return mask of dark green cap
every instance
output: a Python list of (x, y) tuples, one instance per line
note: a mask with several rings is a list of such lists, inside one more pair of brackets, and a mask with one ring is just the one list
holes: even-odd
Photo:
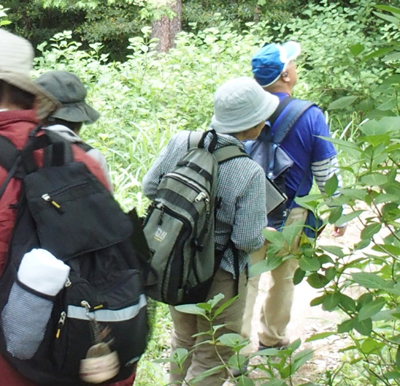
[(87, 124), (93, 123), (100, 117), (99, 113), (85, 102), (87, 91), (81, 81), (75, 74), (64, 71), (50, 71), (40, 76), (40, 77), (34, 81), (61, 103), (61, 107), (56, 112), (52, 114), (52, 117), (58, 118), (70, 122), (83, 122)]

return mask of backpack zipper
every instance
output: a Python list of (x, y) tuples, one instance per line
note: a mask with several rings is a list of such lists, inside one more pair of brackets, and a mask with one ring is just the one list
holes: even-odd
[(56, 334), (56, 338), (57, 340), (60, 336), (61, 330), (65, 323), (66, 317), (66, 312), (64, 311), (62, 311), (60, 315), (60, 317), (58, 322), (58, 326)]
[(196, 184), (189, 179), (185, 178), (179, 174), (171, 173), (170, 173), (165, 177), (168, 177), (181, 183), (191, 188), (197, 192), (198, 194), (195, 198), (195, 202), (199, 202), (204, 201), (206, 205), (206, 211), (207, 217), (210, 213), (210, 200), (209, 196), (210, 196), (209, 192), (204, 188), (202, 189)]

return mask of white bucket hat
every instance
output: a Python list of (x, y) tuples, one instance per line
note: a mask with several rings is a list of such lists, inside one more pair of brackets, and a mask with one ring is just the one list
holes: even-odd
[(216, 92), (214, 98), (214, 114), (210, 125), (216, 132), (228, 134), (239, 133), (254, 127), (269, 118), (275, 111), (279, 103), (279, 98), (266, 91), (253, 79), (249, 77), (240, 77), (229, 81), (222, 85)]
[(51, 97), (48, 93), (34, 83), (30, 77), (30, 73), (33, 64), (34, 52), (32, 45), (25, 39), (0, 28), (0, 79), (10, 84), (35, 96), (37, 100), (36, 113), (39, 119), (44, 119), (58, 108), (58, 102)]

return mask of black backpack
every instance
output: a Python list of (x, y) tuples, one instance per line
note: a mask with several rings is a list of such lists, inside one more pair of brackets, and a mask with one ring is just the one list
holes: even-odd
[[(158, 187), (156, 196), (149, 208), (144, 225), (144, 233), (152, 255), (150, 263), (153, 269), (157, 272), (159, 281), (148, 293), (150, 297), (162, 302), (173, 305), (202, 302), (206, 300), (214, 276), (220, 264), (222, 256), (227, 247), (232, 248), (235, 260), (235, 270), (237, 279), (239, 272), (237, 251), (231, 242), (223, 249), (216, 251), (214, 226), (215, 222), (215, 213), (220, 202), (216, 195), (219, 165), (239, 157), (249, 157), (244, 151), (236, 145), (229, 145), (215, 149), (217, 141), (217, 134), (213, 129), (204, 133), (198, 132), (190, 132), (188, 139), (188, 151), (173, 170), (163, 176)], [(205, 147), (205, 139), (208, 135), (211, 139), (209, 145)]]
[[(147, 305), (143, 287), (142, 260), (148, 258), (146, 249), (137, 242), (144, 239), (140, 224), (133, 211), (130, 216), (123, 212), (108, 190), (94, 177), (83, 163), (74, 161), (71, 144), (56, 134), (48, 132), (38, 136), (42, 131), (38, 126), (30, 135), (26, 146), (19, 152), (7, 138), (0, 137), (0, 164), (9, 172), (6, 180), (0, 188), (0, 198), (11, 178), (19, 178), (22, 182), (21, 192), (16, 208), (18, 214), (9, 248), (7, 262), (0, 280), (0, 352), (19, 373), (38, 384), (56, 386), (74, 386), (87, 384), (80, 377), (80, 362), (88, 356), (102, 356), (104, 347), (119, 358), (112, 372), (112, 378), (103, 380), (107, 384), (128, 378), (132, 374), (139, 359), (146, 347), (148, 332)], [(20, 283), (17, 274), (23, 255), (35, 248), (46, 249), (70, 267), (70, 274), (64, 287), (55, 297), (43, 296)], [(14, 315), (20, 315), (13, 328), (38, 328), (33, 322), (46, 311), (50, 316), (36, 350), (30, 358), (19, 358), (9, 352), (8, 342), (10, 335), (3, 333), (12, 307)], [(43, 167), (38, 167), (32, 153), (38, 149), (43, 149)], [(43, 304), (45, 308), (30, 310), (35, 304)], [(14, 303), (10, 300), (16, 291), (18, 301)], [(102, 347), (101, 351), (90, 349), (98, 344)]]
[[(308, 101), (301, 100), (288, 97), (281, 101), (277, 109), (267, 122), (263, 130), (257, 140), (246, 142), (245, 147), (246, 151), (264, 170), (268, 179), (270, 179), (281, 192), (286, 196), (286, 186), (285, 182), (286, 174), (293, 164), (293, 161), (280, 146), (294, 125), (304, 112), (314, 104)], [(268, 225), (277, 229), (284, 223), (287, 206), (285, 201), (268, 214)], [(277, 119), (282, 115), (278, 127), (276, 127)]]

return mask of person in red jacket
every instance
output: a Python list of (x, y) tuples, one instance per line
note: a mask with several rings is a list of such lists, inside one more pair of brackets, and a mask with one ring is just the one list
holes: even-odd
[[(10, 33), (0, 28), (0, 135), (9, 139), (18, 149), (22, 149), (27, 142), (30, 131), (34, 129), (38, 122), (48, 116), (57, 109), (58, 104), (49, 94), (33, 83), (29, 76), (33, 61), (33, 48), (27, 40)], [(13, 178), (7, 185), (5, 190), (0, 199), (0, 276), (3, 270), (7, 257), (8, 247), (16, 217), (16, 211), (14, 205), (17, 201), (21, 186), (21, 182)], [(0, 354), (0, 386), (37, 386), (16, 372)], [(73, 151), (75, 160), (83, 162), (89, 169), (106, 187), (110, 188), (99, 164), (81, 149), (73, 144)], [(113, 386), (131, 386), (134, 381), (134, 373), (130, 378), (114, 384)], [(8, 173), (0, 166), (0, 187), (6, 179)], [(36, 151), (35, 157), (37, 164), (42, 165), (42, 155), (41, 151)]]

